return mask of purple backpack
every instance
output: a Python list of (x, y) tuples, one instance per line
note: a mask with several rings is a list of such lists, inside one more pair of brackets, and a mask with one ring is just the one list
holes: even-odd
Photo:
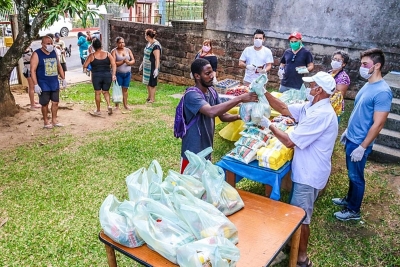
[[(190, 120), (188, 124), (185, 122), (184, 113), (184, 97), (188, 92), (192, 92), (194, 91), (199, 93), (205, 100), (204, 95), (204, 94), (199, 88), (195, 87), (190, 87), (188, 88), (187, 88), (178, 105), (176, 108), (175, 120), (174, 121), (174, 136), (177, 138), (182, 138), (185, 136), (188, 129), (197, 122), (200, 116), (200, 112), (199, 112)], [(215, 100), (217, 96), (216, 92), (211, 86), (209, 89)]]

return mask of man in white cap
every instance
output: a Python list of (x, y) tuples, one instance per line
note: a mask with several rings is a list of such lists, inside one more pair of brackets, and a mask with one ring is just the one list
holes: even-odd
[(338, 120), (335, 112), (330, 103), (330, 96), (335, 91), (336, 85), (333, 77), (329, 74), (325, 72), (319, 72), (311, 77), (303, 77), (302, 80), (309, 84), (307, 95), (308, 102), (304, 104), (298, 104), (288, 105), (273, 96), (268, 91), (265, 95), (271, 107), (283, 115), (292, 117), (298, 124), (293, 131), (288, 134), (274, 126), (268, 118), (264, 117), (261, 121), (261, 125), (267, 128), (287, 147), (294, 148), (294, 156), (292, 162), (292, 173), (291, 178), (293, 183), (291, 195), (290, 204), (303, 208), (306, 212), (306, 218), (302, 224), (298, 258), (297, 266), (313, 266), (307, 255), (307, 248), (310, 231), (309, 225), (311, 220), (314, 204), (319, 192), (324, 188), (328, 180), (331, 170), (331, 158), (336, 138), (338, 134)]

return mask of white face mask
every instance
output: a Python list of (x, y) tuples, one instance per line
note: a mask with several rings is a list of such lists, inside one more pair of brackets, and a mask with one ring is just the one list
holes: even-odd
[(308, 101), (313, 102), (314, 98), (315, 97), (310, 94), (311, 90), (311, 88), (306, 88), (306, 96)]
[(370, 68), (360, 67), (359, 72), (360, 76), (363, 78), (368, 80), (372, 75), (374, 73), (375, 69), (374, 70), (372, 73), (369, 73)]
[(46, 45), (46, 48), (45, 49), (50, 53), (54, 50), (54, 46), (52, 45)]
[(331, 61), (331, 65), (332, 69), (341, 69), (342, 67), (342, 62), (338, 61)]
[(257, 48), (262, 46), (262, 44), (263, 40), (261, 39), (254, 39), (254, 46), (257, 47)]

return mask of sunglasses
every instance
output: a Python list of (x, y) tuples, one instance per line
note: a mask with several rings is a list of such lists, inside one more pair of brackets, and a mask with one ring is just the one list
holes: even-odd
[(294, 62), (297, 54), (294, 54), (291, 61)]

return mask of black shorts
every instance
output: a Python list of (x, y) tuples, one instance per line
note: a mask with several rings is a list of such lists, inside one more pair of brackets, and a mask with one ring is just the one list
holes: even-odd
[(42, 91), (42, 92), (39, 96), (39, 104), (43, 106), (45, 106), (49, 104), (50, 100), (53, 102), (59, 102), (59, 90), (55, 91)]
[(112, 81), (112, 77), (110, 72), (106, 72), (108, 73), (92, 73), (92, 83), (95, 91), (96, 90), (109, 91)]
[(60, 63), (64, 72), (68, 70), (67, 69), (66, 63)]

